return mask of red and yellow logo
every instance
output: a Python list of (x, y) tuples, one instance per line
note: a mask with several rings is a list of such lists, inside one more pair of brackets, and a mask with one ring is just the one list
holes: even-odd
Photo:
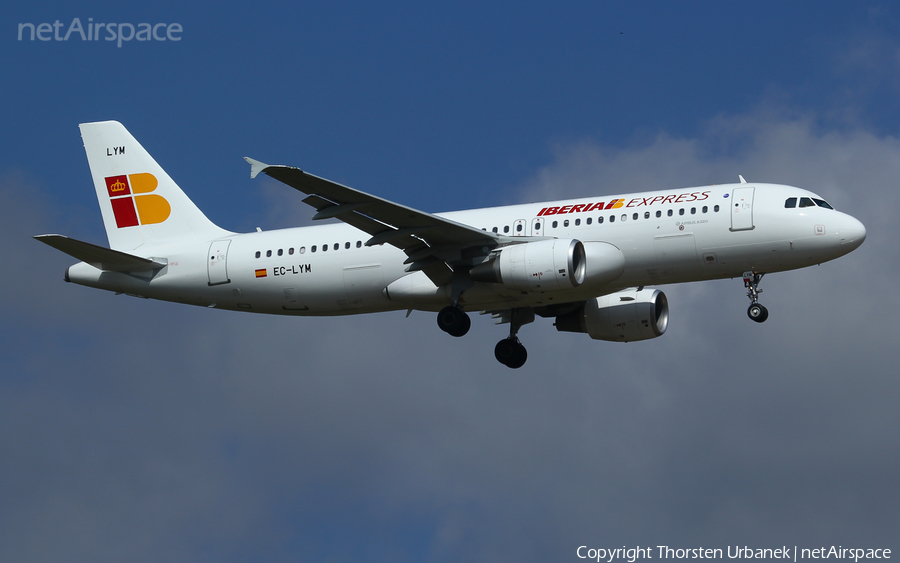
[(168, 202), (164, 197), (151, 193), (157, 188), (158, 184), (156, 177), (149, 173), (140, 173), (135, 174), (106, 177), (105, 180), (114, 214), (118, 228), (161, 223), (167, 219), (172, 211)]

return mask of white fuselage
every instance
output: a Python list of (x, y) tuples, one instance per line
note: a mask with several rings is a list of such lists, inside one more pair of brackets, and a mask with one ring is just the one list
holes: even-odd
[[(732, 184), (489, 208), (438, 214), (438, 216), (501, 235), (540, 238), (566, 238), (609, 243), (619, 249), (625, 258), (624, 272), (611, 282), (554, 291), (511, 290), (500, 284), (478, 282), (462, 293), (461, 305), (470, 310), (490, 310), (541, 306), (578, 301), (630, 287), (738, 277), (745, 271), (774, 272), (795, 269), (832, 260), (857, 248), (866, 237), (862, 223), (844, 213), (818, 206), (785, 208), (787, 198), (819, 198), (807, 190), (781, 185), (759, 184)], [(216, 239), (136, 249), (133, 253), (166, 261), (166, 268), (141, 275), (99, 270), (81, 262), (67, 271), (68, 281), (139, 296), (224, 309), (286, 315), (340, 315), (403, 309), (437, 310), (451, 302), (448, 288), (435, 288), (422, 272), (407, 272), (406, 253), (390, 245), (364, 246), (370, 235), (343, 223), (223, 236)]]

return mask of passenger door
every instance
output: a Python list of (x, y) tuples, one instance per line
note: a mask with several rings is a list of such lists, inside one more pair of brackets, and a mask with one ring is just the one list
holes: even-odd
[(734, 188), (732, 195), (731, 208), (732, 231), (749, 230), (754, 229), (753, 218), (753, 203), (755, 188), (753, 187)]
[(210, 286), (231, 283), (227, 273), (227, 253), (231, 240), (219, 240), (212, 243), (209, 249), (208, 258), (208, 274)]

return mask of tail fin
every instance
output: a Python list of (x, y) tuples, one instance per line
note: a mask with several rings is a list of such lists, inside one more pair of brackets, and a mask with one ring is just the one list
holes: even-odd
[(121, 123), (114, 121), (80, 124), (81, 133), (110, 246), (114, 250), (131, 251), (145, 245), (152, 246), (180, 240), (210, 240), (231, 234), (211, 222), (124, 127)]

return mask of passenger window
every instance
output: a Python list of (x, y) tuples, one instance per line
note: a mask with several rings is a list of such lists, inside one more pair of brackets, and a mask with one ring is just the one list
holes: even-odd
[(357, 241), (356, 246), (357, 248), (361, 248), (362, 244), (361, 241)]
[(613, 215), (612, 214), (609, 218), (609, 220), (611, 223), (615, 221), (615, 216)]
[(815, 205), (812, 200), (811, 198), (805, 197), (801, 197), (799, 203), (799, 207), (801, 208), (810, 207), (814, 207)]
[(714, 212), (719, 212), (720, 208), (720, 206), (719, 205), (715, 205), (714, 208)]
[(575, 220), (575, 226), (580, 226), (581, 220), (580, 218)]
[(706, 214), (708, 211), (708, 206), (703, 206), (702, 209), (702, 213)]
[(673, 211), (674, 210), (670, 209), (667, 212), (667, 216), (671, 217), (672, 215), (673, 217)]
[[(552, 226), (554, 229), (558, 227), (558, 221), (553, 221)], [(507, 228), (508, 230), (508, 227)]]
[(563, 227), (568, 227), (569, 225), (569, 220), (564, 220), (563, 225)]
[(650, 217), (650, 213), (648, 210), (646, 213), (645, 211), (644, 217), (645, 219), (649, 219)]
[(350, 242), (346, 242), (345, 245), (345, 249), (350, 249), (351, 245), (351, 243)]
[(680, 208), (679, 211), (679, 215), (684, 215), (684, 208)]
[(492, 230), (492, 232), (496, 234), (496, 233), (500, 232), (499, 231), (498, 227), (493, 227)]
[(638, 213), (634, 213), (632, 217), (633, 220), (637, 220), (639, 218), (639, 214)]
[(656, 213), (656, 217), (659, 218), (663, 215), (662, 214), (661, 210), (657, 210)]
[(333, 247), (334, 250), (338, 250), (340, 246), (340, 244), (339, 243), (335, 243)]
[(283, 249), (279, 249), (277, 252), (278, 257), (283, 255)]
[(834, 208), (826, 202), (823, 200), (815, 198), (813, 198), (813, 201), (820, 207), (833, 210)]
[(299, 250), (300, 255), (301, 254), (304, 254), (306, 250), (306, 248), (302, 246), (301, 246)]
[(517, 233), (521, 233), (523, 229), (523, 226), (520, 222), (520, 224), (516, 225), (516, 231)]
[[(503, 231), (504, 229), (504, 233), (507, 234), (509, 233), (510, 227), (507, 225), (505, 225)], [(556, 226), (556, 222), (554, 222), (554, 227)]]
[(311, 248), (311, 252), (314, 253), (317, 251), (317, 247), (318, 246), (314, 245)]
[(790, 197), (792, 198), (788, 198), (785, 202), (785, 208), (795, 208), (797, 203), (797, 198), (795, 197)]
[(261, 253), (260, 251), (256, 251), (255, 256), (257, 259), (261, 257)]
[(289, 255), (293, 255), (294, 253), (294, 248), (292, 247), (288, 249), (290, 250), (288, 251)]
[(696, 214), (696, 209), (697, 208), (693, 207), (691, 209), (691, 215)]
[(586, 224), (589, 225), (593, 224), (592, 223), (592, 218), (588, 217), (586, 220)]
[(534, 226), (535, 230), (540, 230), (541, 228), (541, 224), (540, 222), (536, 222)]
[(604, 218), (603, 216), (599, 216), (598, 219), (598, 224), (602, 224), (604, 222)]
[(272, 251), (271, 250), (267, 250), (266, 256), (269, 257), (273, 256), (272, 255)]

